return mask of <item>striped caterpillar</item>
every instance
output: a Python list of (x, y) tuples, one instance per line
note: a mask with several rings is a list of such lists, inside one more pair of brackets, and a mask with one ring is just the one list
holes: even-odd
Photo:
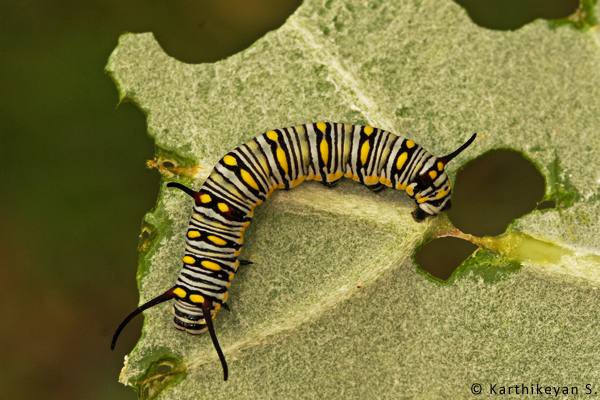
[(113, 350), (121, 331), (133, 317), (145, 310), (170, 299), (174, 300), (173, 310), (175, 327), (193, 334), (203, 333), (208, 330), (224, 370), (224, 380), (228, 379), (228, 367), (215, 333), (212, 321), (221, 307), (226, 308), (227, 292), (238, 266), (252, 263), (238, 259), (243, 244), (243, 233), (253, 217), (254, 208), (268, 198), (275, 189), (292, 189), (305, 180), (314, 180), (332, 188), (343, 176), (356, 180), (375, 192), (389, 187), (405, 191), (418, 205), (411, 215), (418, 222), (448, 210), (451, 205), (450, 181), (443, 167), (472, 143), (476, 134), (454, 152), (443, 157), (435, 157), (414, 142), (377, 128), (366, 126), (319, 122), (269, 131), (232, 150), (219, 161), (198, 192), (173, 181), (166, 186), (180, 189), (196, 200), (187, 233), (184, 264), (174, 287), (139, 307), (126, 317), (115, 332), (111, 346)]

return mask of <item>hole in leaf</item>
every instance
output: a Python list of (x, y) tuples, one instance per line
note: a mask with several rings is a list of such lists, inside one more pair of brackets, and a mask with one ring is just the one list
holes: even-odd
[(169, 372), (173, 369), (173, 366), (170, 364), (163, 364), (158, 366), (156, 371), (158, 375), (159, 374), (165, 374)]
[(149, 386), (147, 386), (143, 389), (142, 398), (143, 399), (148, 399), (150, 395), (150, 390)]
[[(216, 62), (243, 50), (270, 31), (279, 28), (286, 20), (301, 4), (300, 0), (283, 1), (273, 0), (226, 0), (222, 1), (204, 0), (172, 0), (165, 2), (146, 2), (143, 7), (151, 7), (147, 21), (139, 21), (141, 26), (133, 31), (142, 32), (151, 31), (166, 53), (181, 61), (189, 63)], [(140, 12), (137, 6), (123, 7), (132, 14)]]
[(479, 247), (465, 240), (451, 237), (444, 237), (428, 242), (417, 250), (415, 258), (419, 267), (433, 276), (442, 280), (447, 280), (461, 263), (471, 255)]
[(151, 230), (147, 227), (143, 227), (140, 237), (142, 242), (149, 239), (151, 235)]
[(457, 174), (455, 186), (452, 195), (452, 207), (447, 214), (455, 226), (463, 232), (478, 236), (497, 236), (505, 231), (509, 223), (535, 209), (544, 196), (545, 184), (544, 178), (531, 162), (527, 160), (518, 152), (507, 150), (493, 150), (470, 162)]
[(579, 0), (487, 0), (483, 1), (479, 0), (455, 0), (455, 2), (463, 7), (467, 12), (474, 23), (485, 28), (500, 30), (515, 30), (539, 18), (554, 20), (566, 18), (575, 13), (579, 7)]
[(552, 208), (556, 208), (556, 202), (551, 200), (547, 200), (549, 201), (544, 201), (538, 204), (536, 207), (537, 210), (540, 210)]

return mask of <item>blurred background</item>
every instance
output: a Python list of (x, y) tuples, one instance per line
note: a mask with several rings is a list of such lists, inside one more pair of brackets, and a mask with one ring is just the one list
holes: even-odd
[[(139, 298), (136, 285), (137, 247), (143, 215), (155, 205), (159, 187), (159, 172), (145, 168), (145, 161), (154, 157), (154, 145), (146, 134), (145, 115), (128, 102), (117, 107), (118, 94), (115, 86), (103, 69), (122, 32), (152, 32), (168, 54), (187, 63), (215, 62), (241, 51), (269, 31), (280, 27), (301, 3), (297, 0), (171, 0), (167, 1), (67, 0), (59, 2), (33, 0), (0, 2), (0, 359), (0, 399), (135, 399), (137, 393), (117, 382), (124, 356), (132, 349), (140, 335), (142, 318), (138, 318), (123, 332), (115, 352), (108, 349), (115, 326), (136, 306)], [(523, 160), (517, 153), (495, 151), (491, 160), (479, 159), (476, 174), (463, 170), (457, 178), (456, 195), (477, 200), (472, 206), (455, 198), (453, 222), (465, 232), (481, 235), (498, 235), (512, 219), (534, 208), (543, 196), (543, 179), (530, 164), (510, 160), (508, 165), (525, 165), (507, 172), (505, 156)], [(492, 29), (516, 29), (537, 18), (558, 19), (573, 14), (579, 5), (577, 0), (459, 0), (476, 24)], [(470, 195), (469, 181), (491, 174), (508, 182), (519, 174), (521, 183), (528, 167), (532, 177), (524, 186), (531, 189), (527, 207), (503, 210), (516, 202), (490, 194), (490, 201)], [(424, 245), (417, 260), (425, 269), (428, 262), (440, 270), (431, 272), (444, 280), (474, 249), (467, 243), (465, 249), (451, 241), (445, 246)], [(488, 227), (461, 225), (462, 209), (472, 213), (504, 215)], [(553, 207), (552, 202), (537, 207)]]

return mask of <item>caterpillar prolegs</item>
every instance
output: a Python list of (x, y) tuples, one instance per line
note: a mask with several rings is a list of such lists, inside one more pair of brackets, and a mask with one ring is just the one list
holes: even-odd
[(115, 332), (111, 346), (113, 349), (121, 331), (134, 316), (149, 308), (173, 298), (174, 321), (176, 328), (197, 335), (208, 330), (224, 370), (224, 380), (228, 379), (228, 368), (214, 331), (212, 320), (221, 307), (226, 308), (227, 290), (240, 264), (250, 263), (238, 259), (242, 248), (244, 231), (253, 217), (254, 208), (267, 199), (275, 189), (291, 189), (306, 180), (314, 180), (331, 187), (342, 177), (350, 178), (376, 191), (389, 187), (405, 191), (417, 203), (412, 215), (417, 223), (429, 216), (440, 214), (451, 207), (451, 187), (444, 166), (472, 143), (476, 134), (454, 152), (442, 157), (435, 157), (414, 142), (375, 127), (335, 123), (320, 122), (269, 131), (232, 150), (219, 161), (200, 189), (196, 191), (174, 182), (166, 186), (179, 188), (192, 197), (195, 202), (188, 229), (183, 266), (174, 287), (133, 311), (121, 324)]

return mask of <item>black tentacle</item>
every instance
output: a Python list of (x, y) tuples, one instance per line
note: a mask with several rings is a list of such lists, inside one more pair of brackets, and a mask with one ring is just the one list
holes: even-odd
[(193, 190), (184, 185), (177, 182), (169, 182), (167, 185), (167, 187), (174, 187), (179, 189), (183, 191), (187, 194), (193, 198), (195, 198), (196, 191)]
[(213, 344), (221, 362), (223, 368), (224, 376), (224, 381), (227, 381), (228, 377), (228, 367), (223, 353), (218, 342), (215, 331), (213, 326), (211, 312), (211, 303), (209, 300), (205, 300), (202, 304), (202, 308), (206, 325), (207, 325)]
[(439, 160), (446, 164), (467, 148), (475, 139), (478, 133), (474, 133), (471, 137), (471, 138), (456, 150), (453, 152), (445, 156), (439, 158)]
[(145, 310), (150, 308), (161, 303), (169, 300), (175, 297), (174, 291), (176, 287), (173, 287), (164, 293), (149, 301), (136, 309), (127, 316), (119, 326), (115, 332), (112, 341), (111, 346), (111, 350), (114, 350), (117, 340), (122, 330), (135, 316), (139, 314)]

